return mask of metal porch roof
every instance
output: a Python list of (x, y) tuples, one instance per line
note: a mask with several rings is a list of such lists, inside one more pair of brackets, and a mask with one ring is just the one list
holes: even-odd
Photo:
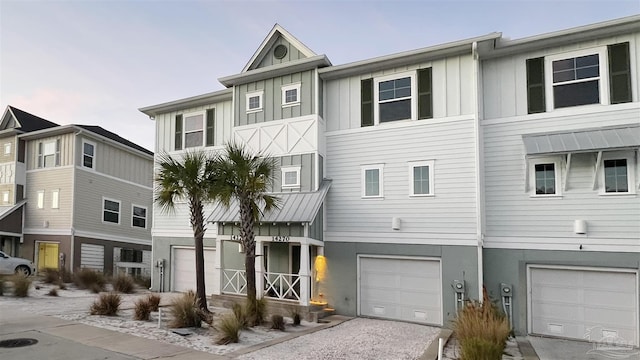
[[(322, 204), (331, 184), (331, 180), (324, 179), (317, 192), (303, 192), (281, 193), (273, 194), (280, 199), (280, 208), (269, 211), (259, 220), (262, 222), (312, 222), (315, 218)], [(239, 222), (239, 209), (237, 201), (232, 201), (228, 208), (218, 202), (207, 220), (209, 222)]]
[(626, 125), (606, 128), (577, 130), (573, 131), (524, 135), (522, 137), (527, 155), (581, 152), (630, 148), (640, 147), (640, 124)]

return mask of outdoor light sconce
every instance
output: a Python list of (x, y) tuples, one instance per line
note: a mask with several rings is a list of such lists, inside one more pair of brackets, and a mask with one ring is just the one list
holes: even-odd
[(575, 220), (574, 223), (574, 230), (575, 234), (586, 234), (587, 232), (587, 222), (584, 220)]
[(400, 230), (401, 223), (401, 219), (398, 217), (393, 217), (392, 220), (392, 230)]

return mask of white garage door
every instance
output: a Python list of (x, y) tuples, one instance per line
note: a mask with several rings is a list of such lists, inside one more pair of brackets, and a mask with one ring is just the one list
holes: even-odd
[(89, 244), (81, 243), (81, 257), (80, 261), (81, 268), (87, 268), (102, 272), (104, 271), (104, 246), (100, 245)]
[[(173, 258), (172, 267), (172, 291), (183, 292), (189, 290), (196, 290), (195, 254), (194, 248), (190, 248), (174, 247), (172, 253)], [(214, 287), (218, 280), (214, 273), (216, 256), (215, 255), (215, 249), (204, 248), (205, 272), (205, 286), (207, 295), (212, 294)]]
[(531, 332), (535, 334), (600, 341), (604, 338), (616, 338), (638, 346), (638, 281), (636, 272), (597, 271), (580, 269), (563, 269), (530, 267), (530, 300)]
[(363, 256), (359, 258), (359, 315), (439, 325), (442, 325), (442, 292), (440, 263), (438, 260), (370, 257)]

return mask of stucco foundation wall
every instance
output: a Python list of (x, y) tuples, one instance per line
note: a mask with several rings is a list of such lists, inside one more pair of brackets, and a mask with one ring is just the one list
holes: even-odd
[[(172, 262), (171, 249), (172, 246), (194, 247), (194, 241), (193, 237), (153, 237), (152, 244), (152, 254), (151, 271), (152, 283), (151, 287), (152, 291), (160, 291), (160, 268), (156, 266), (159, 259), (164, 259), (164, 278), (163, 283), (165, 292), (170, 291), (171, 271)], [(204, 238), (204, 248), (216, 248), (216, 242), (214, 238)], [(194, 265), (194, 273), (195, 271), (195, 263)]]
[(527, 265), (552, 265), (586, 267), (592, 268), (596, 267), (635, 269), (640, 270), (640, 253), (599, 252), (573, 251), (528, 250), (510, 249), (488, 249), (484, 248), (484, 282), (490, 297), (495, 300), (500, 300), (500, 283), (512, 284), (513, 288), (513, 311), (514, 315), (513, 324), (516, 334), (523, 335), (527, 333)]
[(478, 290), (477, 277), (477, 248), (469, 246), (455, 246), (427, 245), (360, 243), (326, 242), (324, 249), (327, 265), (327, 270), (325, 282), (318, 285), (318, 290), (323, 293), (329, 306), (335, 308), (338, 314), (357, 316), (357, 290), (358, 286), (357, 269), (357, 255), (377, 255), (423, 257), (437, 258), (441, 260), (442, 276), (443, 312), (444, 326), (448, 327), (455, 314), (455, 296), (451, 284), (453, 280), (465, 280), (468, 298), (477, 299)]

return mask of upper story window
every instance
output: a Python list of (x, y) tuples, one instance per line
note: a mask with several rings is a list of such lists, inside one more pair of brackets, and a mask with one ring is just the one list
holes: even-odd
[(52, 201), (51, 205), (52, 209), (58, 209), (59, 207), (59, 189), (56, 189), (51, 192), (52, 197), (51, 201)]
[(38, 168), (45, 168), (59, 166), (60, 164), (60, 142), (59, 138), (54, 140), (50, 140), (38, 143)]
[(261, 111), (263, 107), (262, 102), (263, 104), (263, 91), (258, 91), (260, 92), (255, 92), (247, 93), (246, 96), (246, 113)]
[(8, 204), (10, 201), (10, 192), (8, 191), (3, 191), (2, 194), (2, 203), (4, 204)]
[(121, 222), (119, 220), (120, 216), (120, 205), (121, 205), (120, 201), (103, 198), (103, 222), (106, 222), (118, 224)]
[(434, 180), (433, 182), (434, 174), (434, 161), (419, 161), (417, 162), (410, 162), (409, 165), (410, 192), (410, 196), (429, 196), (434, 194)]
[(44, 190), (41, 190), (37, 192), (37, 208), (39, 209), (43, 209), (44, 207)]
[(82, 166), (86, 168), (95, 169), (95, 144), (86, 140), (83, 140), (82, 143), (83, 154), (82, 155)]
[(291, 167), (281, 167), (282, 188), (300, 188), (300, 166), (293, 166)]
[(287, 106), (300, 105), (300, 93), (301, 83), (296, 83), (298, 84), (294, 84), (282, 86), (282, 105), (283, 107)]
[(376, 165), (367, 165), (362, 167), (362, 198), (379, 198), (383, 197), (383, 164), (378, 164)]
[(370, 79), (361, 80), (361, 126), (371, 126), (376, 124), (401, 120), (427, 119), (433, 117), (432, 104), (432, 68), (427, 68), (414, 71), (406, 72)]
[(174, 145), (176, 151), (185, 148), (207, 146), (213, 146), (215, 141), (214, 131), (215, 127), (215, 108), (202, 111), (184, 114), (177, 114), (175, 119)]
[(4, 146), (4, 154), (7, 155), (11, 154), (11, 143), (5, 143)]
[(603, 47), (599, 47), (526, 60), (528, 113), (537, 113), (562, 108), (593, 104), (617, 104), (631, 101), (631, 81), (629, 47), (629, 43), (621, 43)]
[(132, 205), (132, 227), (146, 228), (147, 210), (147, 208), (142, 206)]

